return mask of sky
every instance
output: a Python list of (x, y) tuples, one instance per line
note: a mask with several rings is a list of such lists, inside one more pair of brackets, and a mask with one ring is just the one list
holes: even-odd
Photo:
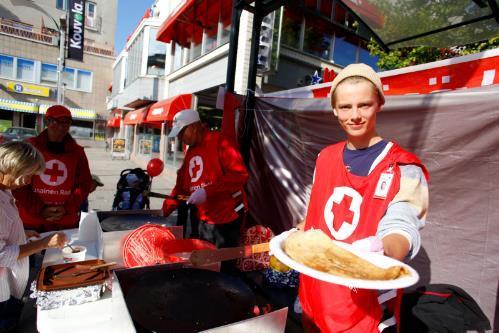
[(150, 8), (154, 0), (118, 0), (117, 23), (115, 39), (115, 51), (117, 55), (124, 48), (126, 41), (127, 37), (132, 33), (139, 23), (147, 8)]

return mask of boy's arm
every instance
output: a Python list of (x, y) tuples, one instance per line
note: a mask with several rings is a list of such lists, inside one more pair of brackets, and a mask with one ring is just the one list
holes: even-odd
[(401, 174), (400, 187), (399, 191), (389, 205), (385, 214), (378, 225), (377, 236), (383, 241), (383, 248), (386, 255), (402, 261), (407, 257), (414, 258), (418, 252), (421, 245), (421, 240), (419, 230), (424, 227), (428, 208), (429, 200), (428, 185), (422, 169), (415, 165), (400, 165)]

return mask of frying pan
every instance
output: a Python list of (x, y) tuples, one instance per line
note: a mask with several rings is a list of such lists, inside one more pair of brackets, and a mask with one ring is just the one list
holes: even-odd
[(256, 304), (256, 298), (252, 291), (247, 285), (237, 278), (220, 273), (199, 269), (179, 269), (175, 270), (153, 271), (145, 272), (128, 290), (125, 299), (130, 313), (138, 332), (173, 332), (178, 333), (197, 332), (250, 318), (254, 316), (253, 310)]

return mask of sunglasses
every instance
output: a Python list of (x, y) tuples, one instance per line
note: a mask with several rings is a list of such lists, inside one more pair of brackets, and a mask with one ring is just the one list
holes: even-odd
[(57, 124), (67, 126), (71, 125), (72, 121), (73, 120), (65, 118), (61, 119), (51, 118), (47, 118), (47, 123), (50, 124)]

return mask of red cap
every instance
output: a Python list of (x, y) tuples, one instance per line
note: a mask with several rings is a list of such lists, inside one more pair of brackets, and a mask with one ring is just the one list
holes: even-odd
[(48, 117), (57, 119), (60, 118), (68, 118), (72, 119), (71, 111), (69, 109), (62, 105), (51, 105), (47, 110), (45, 115), (48, 119)]

